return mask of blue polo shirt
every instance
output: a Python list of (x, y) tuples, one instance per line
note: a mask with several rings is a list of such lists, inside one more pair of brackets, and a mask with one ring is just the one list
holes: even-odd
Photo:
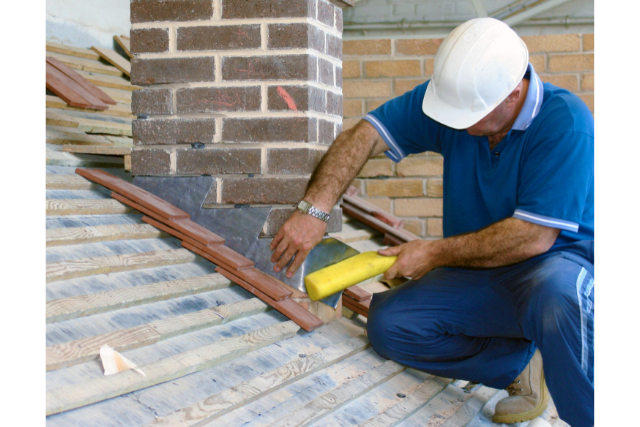
[(594, 239), (594, 123), (592, 114), (584, 103), (571, 92), (541, 81), (530, 64), (525, 76), (530, 82), (524, 104), (512, 128), (499, 144), (490, 151), (488, 138), (469, 135), (465, 130), (454, 130), (431, 119), (422, 112), (422, 102), (429, 80), (403, 95), (389, 101), (363, 117), (375, 127), (390, 148), (385, 154), (396, 163), (409, 154), (429, 151), (441, 153), (444, 159), (443, 192), (443, 232), (445, 237), (476, 231), (506, 218), (512, 217), (562, 230), (551, 250), (558, 250), (577, 241)]

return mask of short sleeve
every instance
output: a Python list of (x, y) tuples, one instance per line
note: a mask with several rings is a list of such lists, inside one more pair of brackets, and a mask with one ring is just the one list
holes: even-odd
[(551, 134), (536, 142), (531, 149), (525, 151), (518, 184), (517, 206), (513, 217), (529, 222), (577, 233), (594, 180), (594, 139), (592, 135), (576, 131), (567, 132)]
[(409, 154), (430, 151), (442, 153), (442, 148), (439, 136), (440, 130), (444, 126), (426, 116), (422, 110), (422, 103), (429, 80), (402, 95), (387, 102), (367, 114), (364, 119), (373, 125), (390, 148), (385, 154), (396, 163)]

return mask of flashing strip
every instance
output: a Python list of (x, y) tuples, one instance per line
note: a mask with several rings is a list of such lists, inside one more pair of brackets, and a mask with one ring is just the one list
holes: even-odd
[(384, 125), (374, 116), (370, 114), (368, 114), (362, 119), (366, 120), (373, 125), (390, 148), (390, 150), (385, 151), (385, 154), (392, 160), (397, 163), (401, 161), (406, 155), (404, 152), (395, 141)]
[(512, 217), (526, 221), (542, 225), (572, 232), (577, 233), (579, 229), (579, 224), (572, 222), (549, 217), (531, 213), (520, 209), (516, 209)]

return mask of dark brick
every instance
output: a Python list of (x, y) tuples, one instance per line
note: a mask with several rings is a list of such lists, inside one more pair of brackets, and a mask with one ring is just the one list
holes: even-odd
[(335, 8), (335, 27), (341, 34), (343, 31), (343, 14), (342, 9), (338, 8)]
[[(282, 226), (297, 209), (294, 207), (273, 207), (268, 215), (266, 222), (266, 228), (263, 227), (264, 232), (261, 233), (261, 237), (273, 237), (279, 230)], [(342, 209), (336, 208), (331, 211), (329, 220), (327, 226), (326, 233), (332, 233), (342, 231)]]
[(301, 200), (305, 193), (308, 181), (307, 177), (269, 177), (259, 176), (254, 178), (236, 177), (219, 177), (218, 180), (222, 182), (221, 189), (221, 204), (278, 204), (297, 203)]
[(307, 48), (312, 49), (325, 54), (325, 36), (324, 31), (313, 25), (306, 23), (297, 23), (293, 24), (268, 24), (268, 49), (280, 49)]
[(172, 95), (172, 91), (169, 89), (140, 89), (132, 92), (132, 102), (131, 104), (133, 115), (150, 114), (173, 114)]
[(326, 34), (326, 52), (328, 55), (338, 59), (342, 59), (342, 42), (341, 38), (334, 36), (330, 34)]
[(235, 80), (259, 80), (263, 81), (268, 80), (316, 80), (317, 57), (311, 55), (304, 54), (300, 55), (264, 56), (234, 57), (222, 57), (222, 79), (226, 81)]
[(326, 25), (330, 27), (334, 27), (334, 19), (335, 15), (334, 12), (335, 6), (328, 2), (323, 0), (317, 0), (317, 20)]
[(335, 67), (335, 77), (336, 81), (335, 86), (341, 89), (343, 88), (343, 68), (341, 67)]
[(161, 149), (145, 149), (135, 148), (131, 154), (132, 175), (166, 175), (170, 174), (170, 153)]
[(177, 163), (176, 169), (178, 174), (194, 174), (198, 175), (203, 174), (237, 174), (260, 173), (261, 165), (261, 148), (215, 147), (202, 149), (184, 148), (176, 149)]
[(327, 110), (326, 110), (328, 114), (336, 115), (342, 117), (343, 113), (343, 95), (328, 91), (327, 92)]
[(198, 142), (205, 143), (212, 143), (215, 130), (215, 119), (211, 118), (203, 119), (157, 119), (135, 120), (132, 122), (133, 141), (135, 145), (177, 144)]
[(325, 90), (305, 85), (303, 86), (286, 86), (270, 86), (268, 89), (268, 109), (279, 111), (287, 110), (298, 111), (314, 111), (322, 113), (326, 112), (326, 107)]
[(131, 23), (149, 22), (158, 21), (178, 21), (201, 20), (213, 18), (213, 2), (209, 0), (131, 0), (130, 5), (130, 17)]
[(315, 169), (327, 150), (306, 148), (267, 148), (267, 174), (311, 174)]
[(299, 17), (313, 17), (315, 14), (315, 7), (314, 0), (222, 0), (222, 19), (253, 18), (276, 18)]
[(136, 54), (141, 53), (145, 53), (168, 52), (169, 48), (169, 39), (168, 30), (164, 28), (152, 28), (148, 29), (132, 29), (130, 32), (131, 39), (130, 44), (130, 52)]
[(147, 85), (171, 83), (179, 83), (215, 81), (214, 66), (214, 57), (200, 57), (198, 58), (178, 58), (156, 59), (145, 59), (133, 58), (131, 62), (131, 83), (138, 85)]
[(322, 83), (333, 86), (334, 84), (334, 66), (331, 62), (321, 58), (318, 58), (319, 64), (318, 62), (319, 70), (319, 76), (318, 80)]
[(320, 143), (325, 144), (330, 144), (334, 142), (335, 136), (334, 137), (335, 127), (333, 122), (320, 119), (319, 122), (318, 135), (318, 139)]
[(223, 129), (222, 140), (225, 142), (316, 142), (317, 138), (316, 123), (316, 119), (308, 117), (288, 117), (286, 118), (227, 118), (223, 119)]
[(188, 88), (178, 89), (176, 93), (177, 101), (177, 114), (200, 113), (208, 113), (224, 111), (259, 111), (261, 104), (261, 90), (259, 86), (252, 86), (250, 87), (198, 88)]
[(211, 26), (189, 27), (182, 27), (177, 29), (177, 50), (182, 51), (223, 50), (260, 48), (261, 44), (261, 40), (260, 25), (257, 24), (253, 25)]

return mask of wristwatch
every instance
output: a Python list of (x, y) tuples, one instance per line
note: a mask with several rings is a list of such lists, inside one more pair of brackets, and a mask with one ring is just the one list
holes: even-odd
[(315, 207), (307, 201), (302, 199), (297, 206), (297, 209), (302, 212), (308, 214), (325, 222), (328, 222), (330, 215), (327, 213), (321, 211)]

